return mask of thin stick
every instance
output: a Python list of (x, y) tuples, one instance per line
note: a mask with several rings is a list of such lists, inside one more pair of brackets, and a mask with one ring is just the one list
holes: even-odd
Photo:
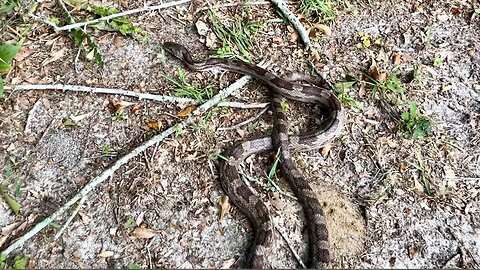
[(119, 168), (144, 151), (149, 147), (163, 141), (167, 137), (176, 132), (180, 128), (182, 129), (195, 122), (197, 116), (201, 115), (223, 99), (228, 96), (234, 91), (244, 86), (251, 78), (250, 76), (244, 76), (237, 81), (221, 91), (211, 99), (200, 106), (186, 119), (178, 124), (169, 128), (161, 133), (153, 137), (116, 161), (112, 166), (105, 170), (99, 175), (93, 179), (85, 186), (72, 198), (48, 217), (36, 225), (29, 231), (13, 243), (0, 253), (7, 255), (16, 249), (24, 245), (26, 241), (31, 238), (61, 215), (79, 200), (87, 195), (91, 191), (114, 174)]
[(237, 129), (252, 122), (256, 120), (268, 110), (268, 107), (265, 107), (263, 110), (254, 117), (252, 118), (237, 124), (229, 127), (223, 127), (216, 129), (219, 131), (225, 131)]
[(195, 104), (199, 103), (193, 99), (159, 95), (155, 95), (146, 93), (138, 93), (133, 91), (121, 89), (109, 88), (90, 87), (78, 85), (66, 85), (62, 84), (46, 85), (36, 85), (24, 84), (22, 85), (13, 85), (9, 87), (4, 87), (7, 89), (9, 88), (13, 90), (58, 90), (67, 91), (84, 92), (93, 93), (112, 94), (128, 96), (137, 98), (141, 100), (143, 99), (152, 100), (160, 102), (190, 103)]
[(192, 0), (182, 0), (174, 2), (169, 2), (164, 4), (153, 6), (148, 6), (131, 10), (129, 10), (96, 19), (84, 22), (70, 24), (65, 26), (59, 27), (54, 23), (50, 20), (41, 18), (32, 14), (30, 14), (31, 17), (53, 27), (57, 31), (63, 31), (67, 30), (68, 31), (75, 28), (79, 28), (87, 25), (109, 20), (119, 17), (141, 12), (148, 11), (152, 11), (170, 7), (190, 2)]
[[(111, 94), (127, 96), (138, 98), (140, 100), (151, 100), (159, 102), (165, 102), (182, 103), (199, 105), (200, 101), (194, 99), (152, 94), (144, 93), (140, 93), (128, 90), (111, 88), (90, 87), (78, 85), (69, 85), (59, 84), (47, 85), (39, 84), (41, 85), (23, 84), (21, 85), (15, 85), (5, 86), (5, 90), (59, 90), (66, 91), (83, 92), (99, 94)], [(221, 102), (216, 106), (224, 107), (228, 107), (244, 109), (265, 108), (270, 103), (255, 103), (247, 104), (240, 102)]]
[(55, 236), (54, 240), (58, 240), (58, 238), (62, 235), (65, 230), (69, 225), (71, 222), (83, 205), (87, 197), (85, 196), (86, 197), (82, 197), (72, 213), (65, 223)]
[[(254, 2), (236, 3), (230, 3), (218, 5), (213, 5), (213, 8), (220, 8), (237, 6), (241, 5), (245, 6), (262, 5), (266, 5), (271, 4), (267, 1), (254, 1)], [(209, 7), (200, 8), (195, 11), (195, 13), (211, 9), (212, 7), (209, 6)]]
[(297, 31), (306, 49), (309, 47), (311, 43), (308, 34), (306, 30), (298, 18), (290, 11), (288, 7), (283, 0), (272, 0), (270, 1), (276, 5), (276, 6), (284, 16), (286, 16), (292, 25)]

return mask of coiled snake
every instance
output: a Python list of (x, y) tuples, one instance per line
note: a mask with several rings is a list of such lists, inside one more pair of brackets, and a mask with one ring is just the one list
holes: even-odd
[[(297, 168), (290, 155), (290, 151), (305, 151), (318, 149), (336, 137), (341, 131), (344, 119), (344, 112), (339, 101), (332, 92), (321, 86), (323, 81), (305, 74), (293, 73), (283, 79), (262, 68), (242, 61), (221, 59), (209, 59), (205, 61), (194, 61), (186, 48), (176, 43), (166, 42), (164, 46), (165, 50), (180, 61), (191, 70), (200, 71), (217, 68), (249, 75), (261, 81), (273, 90), (272, 100), (274, 121), (274, 130), (272, 135), (242, 142), (228, 149), (224, 154), (228, 159), (220, 161), (220, 180), (222, 187), (233, 203), (250, 219), (255, 229), (254, 243), (247, 257), (249, 268), (271, 268), (267, 260), (267, 256), (273, 243), (273, 227), (270, 221), (268, 209), (258, 196), (254, 194), (242, 180), (238, 169), (241, 163), (249, 156), (259, 153), (266, 152), (275, 148), (280, 148), (281, 157), (280, 162), (282, 171), (285, 175), (291, 188), (302, 206), (305, 214), (309, 240), (308, 249), (308, 268), (318, 268), (326, 267), (330, 260), (330, 254), (328, 232), (322, 207), (312, 189)], [(302, 102), (318, 104), (327, 112), (326, 120), (318, 129), (295, 136), (288, 136), (288, 124), (286, 115), (283, 111), (281, 96)], [(295, 81), (317, 82), (317, 86), (303, 85)]]

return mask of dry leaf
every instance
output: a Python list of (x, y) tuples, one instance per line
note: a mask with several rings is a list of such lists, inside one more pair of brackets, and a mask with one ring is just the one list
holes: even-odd
[(159, 120), (155, 120), (157, 121), (147, 121), (147, 123), (146, 123), (149, 129), (149, 130), (153, 130), (157, 131), (161, 129), (162, 127), (162, 122)]
[(330, 27), (326, 25), (322, 24), (314, 24), (309, 30), (309, 36), (313, 38), (316, 37), (317, 37), (317, 33), (320, 31), (321, 32), (327, 36), (331, 36), (332, 33)]
[(399, 166), (399, 170), (401, 173), (405, 172), (405, 171), (407, 167), (405, 162), (401, 162)]
[(224, 195), (222, 195), (219, 200), (220, 212), (219, 218), (220, 220), (224, 218), (224, 217), (228, 212), (230, 208), (229, 199), (229, 197)]
[(113, 236), (115, 236), (117, 232), (118, 228), (119, 227), (114, 227), (109, 229), (109, 234)]
[(136, 227), (132, 233), (132, 236), (136, 238), (140, 238), (145, 239), (151, 238), (159, 234), (158, 233), (158, 232), (154, 230), (146, 228), (140, 227)]
[(51, 53), (50, 58), (46, 59), (42, 62), (42, 66), (44, 66), (55, 61), (59, 60), (64, 54), (66, 50), (65, 46), (63, 49)]
[(76, 116), (72, 115), (71, 114), (70, 119), (76, 123), (77, 123), (86, 118), (92, 115), (93, 113), (94, 112), (89, 112), (91, 113), (88, 113)]
[(98, 256), (103, 258), (112, 257), (114, 255), (113, 251), (104, 251), (99, 254), (98, 255)]
[(206, 37), (205, 45), (209, 48), (213, 48), (215, 46), (217, 39), (216, 35), (214, 34), (216, 33), (210, 32)]
[(15, 222), (13, 223), (1, 228), (1, 235), (7, 236), (16, 228), (20, 225), (20, 222)]
[(117, 113), (122, 113), (126, 107), (128, 107), (135, 104), (136, 103), (128, 102), (123, 100), (119, 100), (115, 99), (111, 101), (111, 103), (115, 110), (114, 112)]
[(416, 179), (414, 179), (414, 189), (417, 194), (424, 194), (424, 188), (422, 184)]
[(196, 108), (196, 106), (194, 105), (190, 105), (192, 106), (189, 106), (182, 110), (177, 114), (177, 116), (182, 117), (186, 117), (190, 116), (190, 115)]
[(321, 150), (321, 155), (325, 158), (328, 154), (330, 150), (332, 145), (329, 143), (328, 143), (324, 145)]
[(244, 131), (246, 130), (240, 129), (236, 129), (236, 131), (242, 139), (244, 137), (246, 132)]
[(290, 41), (292, 42), (296, 42), (298, 40), (298, 36), (297, 31), (296, 33), (295, 31), (291, 33), (290, 36)]
[(387, 75), (384, 71), (384, 73), (379, 73), (379, 72), (376, 66), (373, 66), (370, 70), (370, 74), (373, 79), (380, 82), (385, 80)]
[(15, 57), (15, 60), (20, 62), (22, 61), (33, 53), (37, 51), (38, 50), (30, 49), (26, 46), (22, 46), (20, 50)]
[(401, 63), (401, 58), (399, 54), (395, 52), (392, 55), (392, 60), (394, 65), (400, 65)]
[(206, 36), (209, 30), (210, 30), (206, 23), (200, 20), (198, 20), (195, 24), (197, 31), (197, 33), (201, 36)]
[(88, 215), (82, 212), (78, 212), (78, 213), (80, 216), (82, 220), (82, 223), (86, 225), (90, 223), (91, 219), (92, 218), (88, 217)]
[(412, 56), (408, 54), (402, 54), (402, 57), (401, 57), (404, 63), (405, 62), (410, 62), (415, 60), (416, 59)]
[(226, 261), (224, 261), (221, 267), (221, 269), (228, 269), (237, 261), (235, 260), (237, 259), (234, 258), (230, 259)]
[(123, 42), (123, 40), (121, 36), (116, 36), (114, 39), (113, 43), (116, 48), (118, 48), (122, 46)]

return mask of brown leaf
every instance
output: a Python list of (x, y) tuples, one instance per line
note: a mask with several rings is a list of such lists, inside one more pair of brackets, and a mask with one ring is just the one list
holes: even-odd
[(22, 46), (20, 50), (15, 57), (15, 60), (20, 62), (22, 61), (33, 53), (37, 51), (38, 50), (32, 49), (30, 49), (26, 46)]
[(145, 239), (151, 238), (159, 234), (158, 233), (158, 232), (154, 230), (146, 228), (140, 227), (136, 227), (132, 233), (132, 236), (136, 238), (140, 238)]
[(114, 112), (117, 113), (121, 113), (125, 110), (124, 109), (130, 106), (135, 104), (136, 103), (128, 102), (123, 100), (119, 100), (115, 99), (111, 101), (111, 104), (114, 108)]
[(399, 170), (401, 173), (405, 172), (405, 171), (407, 167), (405, 162), (401, 162), (399, 166)]
[(7, 236), (10, 235), (11, 232), (20, 225), (20, 222), (15, 222), (13, 223), (1, 228), (1, 235)]
[(98, 256), (103, 258), (112, 257), (114, 255), (113, 251), (102, 251), (102, 252), (98, 254)]
[(322, 32), (323, 34), (327, 36), (331, 36), (332, 33), (330, 27), (326, 25), (322, 24), (314, 24), (309, 30), (308, 28), (309, 37), (312, 38), (316, 38), (318, 33), (318, 32)]
[(329, 143), (328, 143), (324, 145), (321, 150), (321, 155), (324, 157), (326, 157), (328, 154), (330, 150), (332, 145)]
[(196, 106), (194, 105), (190, 105), (192, 106), (189, 106), (182, 110), (177, 114), (177, 116), (182, 117), (186, 117), (190, 116), (190, 115), (196, 108)]
[(400, 65), (401, 63), (401, 58), (399, 54), (395, 52), (392, 55), (392, 60), (394, 65)]
[(153, 130), (157, 131), (161, 129), (162, 127), (162, 122), (159, 120), (154, 121), (156, 120), (152, 121), (147, 121), (147, 125), (149, 129), (149, 130)]
[(123, 38), (120, 36), (116, 36), (114, 39), (113, 43), (116, 48), (118, 48), (122, 46), (123, 42)]
[(370, 72), (371, 77), (377, 81), (379, 81), (380, 82), (385, 80), (387, 75), (385, 72), (381, 73), (380, 74), (376, 66), (372, 66), (374, 67), (371, 67)]
[(236, 131), (239, 135), (242, 139), (245, 135), (245, 130), (241, 129), (237, 129)]
[(224, 195), (222, 195), (219, 200), (220, 212), (219, 218), (220, 220), (224, 218), (224, 216), (228, 213), (230, 208), (229, 197)]
[(457, 7), (452, 7), (451, 9), (451, 13), (456, 16), (460, 15), (463, 11), (461, 8)]
[(66, 48), (65, 47), (57, 51), (53, 52), (50, 54), (50, 58), (45, 59), (42, 63), (41, 65), (44, 66), (55, 61), (59, 60), (64, 54), (66, 50)]

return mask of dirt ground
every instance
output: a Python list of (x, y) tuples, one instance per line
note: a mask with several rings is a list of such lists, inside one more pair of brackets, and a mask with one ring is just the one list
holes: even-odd
[[(407, 90), (400, 99), (416, 102), (421, 112), (434, 122), (427, 137), (415, 139), (401, 131), (365, 82), (356, 84), (346, 92), (364, 107), (362, 111), (346, 104), (347, 118), (342, 134), (325, 150), (294, 154), (295, 160), (325, 206), (333, 253), (332, 268), (480, 268), (480, 14), (474, 12), (480, 5), (473, 1), (350, 1), (351, 7), (338, 7), (336, 19), (329, 24), (333, 34), (316, 38), (311, 46), (320, 52), (315, 64), (321, 75), (333, 82), (344, 81), (348, 74), (362, 79), (373, 63), (387, 73), (396, 72)], [(150, 268), (223, 268), (242, 266), (252, 235), (251, 223), (234, 207), (220, 220), (219, 198), (224, 194), (219, 184), (216, 155), (236, 142), (270, 131), (272, 121), (270, 111), (243, 128), (226, 131), (216, 129), (234, 125), (257, 115), (261, 109), (239, 109), (214, 107), (206, 117), (136, 157), (88, 195), (84, 204), (57, 241), (55, 235), (70, 216), (69, 211), (14, 252), (30, 258), (30, 268), (121, 268), (133, 263)], [(160, 131), (182, 121), (180, 114), (188, 105), (144, 100), (114, 95), (53, 91), (7, 91), (5, 100), (0, 103), (0, 168), (12, 168), (14, 177), (1, 173), (1, 182), (13, 197), (17, 176), (21, 183), (20, 192), (14, 198), (23, 206), (20, 214), (14, 215), (4, 200), (0, 200), (0, 225), (4, 250), (16, 238), (56, 210), (113, 162), (156, 134), (147, 123), (158, 122)], [(129, 16), (135, 25), (147, 30), (149, 40), (143, 43), (114, 33), (96, 30), (90, 34), (98, 39), (105, 63), (103, 70), (86, 58), (66, 35), (56, 33), (47, 25), (26, 17), (32, 27), (5, 84), (68, 84), (125, 89), (154, 94), (173, 95), (175, 86), (159, 75), (163, 73), (174, 77), (181, 64), (165, 56), (160, 46), (164, 41), (173, 41), (185, 45), (197, 59), (205, 59), (210, 53), (196, 27), (197, 22), (208, 22), (206, 6), (220, 5), (216, 12), (225, 20), (247, 8), (251, 20), (261, 23), (261, 29), (253, 39), (253, 62), (265, 59), (271, 63), (268, 69), (280, 75), (290, 71), (309, 71), (308, 59), (289, 24), (278, 20), (280, 16), (269, 2), (252, 3), (246, 7), (239, 1), (193, 1), (187, 4)], [(277, 233), (275, 248), (268, 258), (275, 268), (300, 268), (290, 249), (294, 249), (305, 262), (306, 238), (302, 211), (296, 200), (277, 191), (254, 185), (271, 211), (274, 221), (285, 237)], [(228, 100), (247, 103), (268, 102), (268, 89), (253, 80)], [(241, 76), (227, 72), (219, 79), (212, 74), (187, 71), (187, 80), (202, 87), (214, 83), (223, 87), (232, 83)], [(251, 175), (264, 179), (274, 161), (271, 155), (248, 158), (245, 166)], [(292, 132), (298, 131), (307, 123), (311, 108), (292, 103), (289, 112)], [(157, 3), (117, 0), (96, 3), (127, 10)], [(112, 103), (114, 99), (135, 103), (125, 110), (125, 120), (112, 117)], [(61, 12), (55, 1), (42, 1), (35, 15), (49, 16)], [(85, 116), (75, 127), (67, 127), (62, 118)], [(289, 187), (278, 174), (277, 184), (289, 194)], [(366, 34), (373, 41), (370, 47), (361, 42)], [(407, 103), (401, 103), (397, 110), (404, 111)]]

